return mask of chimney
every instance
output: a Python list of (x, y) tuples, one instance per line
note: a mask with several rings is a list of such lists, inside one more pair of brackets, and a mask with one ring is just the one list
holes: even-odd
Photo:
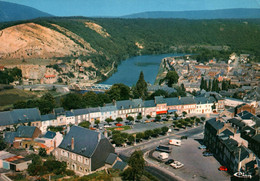
[(54, 150), (56, 147), (56, 140), (54, 140)]
[(74, 137), (72, 137), (71, 140), (71, 150), (74, 150)]
[(178, 97), (179, 101), (181, 98), (179, 95)]

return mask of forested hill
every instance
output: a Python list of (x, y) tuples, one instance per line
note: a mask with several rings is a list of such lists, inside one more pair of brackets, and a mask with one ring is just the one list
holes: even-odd
[[(25, 59), (34, 56), (34, 58), (42, 58), (37, 56), (43, 55), (47, 56), (51, 46), (60, 49), (57, 45), (61, 45), (61, 43), (52, 44), (52, 41), (65, 40), (65, 36), (71, 40), (66, 42), (66, 46), (74, 47), (73, 51), (63, 55), (62, 59), (69, 58), (67, 59), (78, 57), (83, 61), (91, 60), (95, 66), (101, 70), (110, 69), (113, 62), (118, 65), (120, 61), (132, 56), (143, 54), (155, 54), (176, 52), (195, 53), (200, 53), (202, 48), (211, 49), (211, 55), (217, 58), (225, 56), (228, 58), (228, 54), (233, 52), (242, 53), (248, 53), (257, 57), (255, 59), (259, 61), (260, 53), (260, 20), (195, 20), (173, 19), (121, 19), (99, 18), (69, 17), (71, 18), (46, 18), (24, 21), (4, 23), (0, 24), (0, 33), (3, 32), (0, 41), (4, 47), (11, 47), (2, 52), (0, 51), (0, 64), (1, 62), (1, 55), (11, 57), (23, 55), (23, 57), (15, 57)], [(34, 38), (29, 33), (27, 37), (19, 38), (15, 38), (11, 41), (12, 36), (18, 36), (18, 31), (26, 31), (25, 27), (30, 27), (30, 33), (34, 30), (42, 29), (45, 33)], [(53, 38), (52, 33), (55, 33), (62, 38), (48, 42), (48, 37)], [(30, 51), (28, 54), (28, 48), (21, 46), (25, 46), (30, 38)], [(55, 55), (55, 51), (50, 55), (54, 57), (60, 57), (60, 54)], [(20, 26), (14, 32), (11, 27)], [(14, 41), (23, 41), (24, 38), (27, 42), (17, 43)], [(27, 32), (22, 32), (19, 36), (25, 36)], [(6, 34), (10, 38), (1, 39)], [(13, 48), (17, 45), (17, 51)], [(81, 49), (75, 49), (78, 45)], [(14, 52), (9, 52), (12, 48)], [(46, 34), (51, 31), (50, 35)], [(69, 44), (72, 40), (73, 44)], [(35, 48), (32, 46), (34, 42)], [(87, 46), (88, 51), (85, 51)], [(20, 52), (25, 50), (25, 53)]]
[(0, 22), (15, 21), (19, 20), (23, 20), (32, 19), (40, 17), (49, 17), (53, 15), (51, 15), (46, 13), (38, 10), (37, 9), (22, 5), (14, 3), (4, 2), (5, 1), (0, 1)]
[(160, 11), (144, 12), (138, 13), (122, 16), (124, 18), (173, 18), (194, 19), (245, 19), (256, 18), (260, 18), (260, 8), (256, 9), (239, 8), (237, 9), (229, 9), (211, 10), (207, 10), (187, 11)]

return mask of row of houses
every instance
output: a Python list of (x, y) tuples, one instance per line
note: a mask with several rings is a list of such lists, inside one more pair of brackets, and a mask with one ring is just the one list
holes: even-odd
[(135, 117), (139, 115), (145, 116), (149, 115), (154, 118), (158, 114), (164, 114), (176, 112), (176, 113), (180, 114), (184, 111), (188, 113), (200, 114), (204, 114), (211, 113), (214, 111), (219, 111), (224, 109), (224, 100), (223, 98), (205, 94), (205, 95), (194, 97), (187, 97), (165, 98), (161, 96), (154, 97), (154, 100), (150, 100), (134, 99), (130, 100), (116, 101), (112, 104), (108, 104), (102, 107), (89, 108), (81, 109), (74, 109), (66, 112), (63, 108), (58, 108), (54, 109), (53, 113), (45, 115), (41, 115), (39, 110), (37, 108), (23, 109), (17, 109), (10, 111), (0, 112), (0, 130), (4, 130), (7, 127), (11, 128), (16, 125), (27, 124), (29, 123), (33, 126), (38, 127), (42, 132), (46, 132), (47, 128), (50, 126), (60, 126), (73, 124), (77, 125), (83, 121), (90, 121), (92, 124), (96, 120), (103, 122), (108, 118), (115, 120), (118, 117), (125, 118), (129, 116)]
[[(246, 123), (248, 122), (243, 119), (243, 114), (252, 114), (245, 111), (238, 114), (233, 117), (223, 117), (213, 118), (207, 121), (205, 125), (204, 136), (204, 143), (207, 147), (214, 155), (219, 161), (221, 164), (226, 166), (230, 171), (234, 173), (240, 171), (245, 172), (251, 175), (259, 175), (259, 168), (258, 164), (259, 151), (260, 143), (258, 138), (260, 134), (259, 130), (260, 126), (260, 120), (257, 120), (254, 125), (250, 126)], [(246, 139), (246, 138), (250, 132), (252, 140)], [(247, 129), (254, 130), (254, 132), (251, 132)]]

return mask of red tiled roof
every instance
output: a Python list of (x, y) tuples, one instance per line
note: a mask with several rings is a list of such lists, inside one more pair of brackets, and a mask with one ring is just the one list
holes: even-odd
[(48, 78), (55, 78), (57, 76), (55, 75), (46, 75), (43, 77)]

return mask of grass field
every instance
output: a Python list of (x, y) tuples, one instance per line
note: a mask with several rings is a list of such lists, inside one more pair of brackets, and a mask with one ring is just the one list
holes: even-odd
[(112, 130), (124, 131), (132, 128), (128, 125), (124, 126), (116, 127), (110, 128), (106, 128), (109, 130), (114, 131)]
[(10, 89), (6, 90), (0, 91), (0, 110), (2, 110), (19, 101), (27, 100), (30, 99), (34, 99), (36, 96), (37, 95), (33, 93), (28, 91), (25, 91), (17, 89)]

